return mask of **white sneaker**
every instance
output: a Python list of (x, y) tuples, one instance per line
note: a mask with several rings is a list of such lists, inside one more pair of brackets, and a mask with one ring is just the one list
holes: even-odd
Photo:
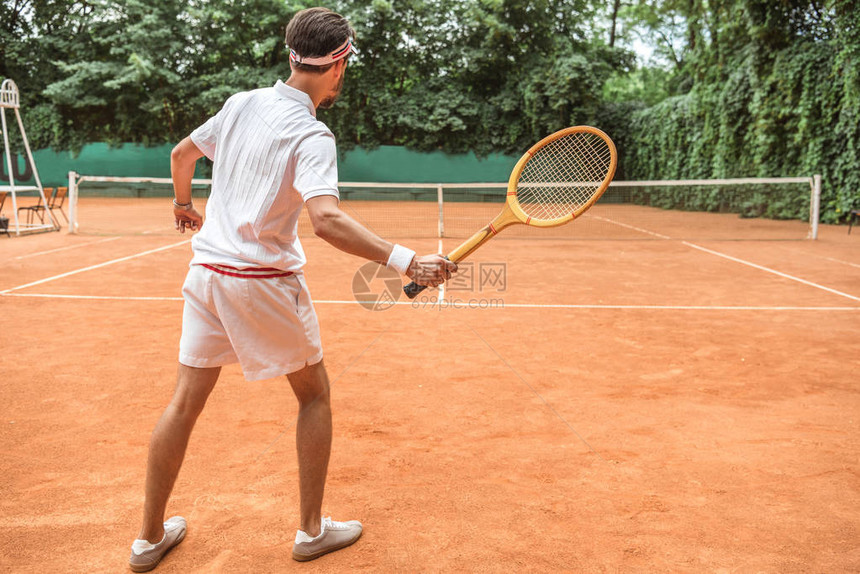
[(324, 517), (321, 522), (321, 533), (316, 537), (311, 537), (301, 530), (297, 532), (292, 554), (293, 559), (299, 561), (307, 561), (312, 560), (330, 552), (345, 548), (358, 540), (362, 533), (362, 526), (360, 522), (355, 520), (344, 522), (333, 521), (330, 517)]
[(164, 522), (165, 537), (157, 544), (152, 544), (145, 540), (135, 540), (132, 546), (132, 553), (129, 560), (129, 566), (133, 572), (146, 572), (155, 568), (167, 553), (184, 539), (187, 529), (186, 519), (175, 515)]

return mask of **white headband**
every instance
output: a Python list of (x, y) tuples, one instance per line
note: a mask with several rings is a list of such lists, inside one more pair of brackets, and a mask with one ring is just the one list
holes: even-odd
[(306, 58), (298, 55), (295, 50), (290, 49), (290, 61), (294, 63), (305, 64), (315, 66), (323, 66), (332, 63), (345, 57), (351, 54), (357, 54), (358, 50), (352, 42), (352, 39), (348, 37), (347, 41), (340, 47), (335, 50), (330, 54), (322, 57)]

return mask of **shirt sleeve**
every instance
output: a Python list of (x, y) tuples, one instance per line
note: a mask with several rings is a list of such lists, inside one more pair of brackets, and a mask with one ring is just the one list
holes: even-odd
[(218, 136), (218, 128), (220, 123), (219, 119), (222, 112), (211, 117), (203, 124), (190, 133), (190, 138), (195, 145), (201, 150), (208, 159), (213, 160), (215, 153)]
[(232, 105), (245, 95), (242, 93), (238, 93), (230, 97), (216, 115), (212, 116), (203, 124), (194, 130), (190, 135), (192, 141), (204, 154), (209, 159), (214, 161), (215, 153), (223, 119)]
[(215, 149), (218, 143), (218, 137), (221, 132), (221, 124), (224, 123), (224, 118), (230, 109), (247, 96), (247, 92), (240, 92), (229, 97), (217, 114), (208, 119), (203, 125), (199, 127), (191, 133), (191, 140), (203, 153), (207, 157), (211, 160), (215, 161)]
[(335, 137), (330, 133), (321, 133), (311, 135), (303, 139), (298, 145), (295, 152), (295, 171), (293, 186), (302, 196), (303, 201), (322, 195), (332, 195), (339, 198), (336, 148)]

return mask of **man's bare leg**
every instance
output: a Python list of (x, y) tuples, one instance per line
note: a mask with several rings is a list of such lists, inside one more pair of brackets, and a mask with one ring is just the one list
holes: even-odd
[(300, 408), (297, 421), (296, 440), (299, 463), (301, 530), (312, 537), (320, 535), (321, 510), (332, 439), (332, 427), (329, 380), (322, 361), (287, 376), (299, 403)]
[(163, 527), (165, 508), (183, 461), (188, 441), (196, 421), (217, 381), (221, 368), (195, 368), (180, 364), (177, 376), (177, 384), (173, 398), (158, 422), (151, 437), (147, 468), (143, 522), (138, 538), (155, 544), (161, 541), (164, 535)]

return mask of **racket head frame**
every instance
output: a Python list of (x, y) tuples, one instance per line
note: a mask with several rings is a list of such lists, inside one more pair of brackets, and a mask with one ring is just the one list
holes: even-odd
[[(604, 193), (613, 179), (617, 165), (617, 150), (610, 137), (604, 132), (597, 128), (583, 125), (566, 128), (558, 131), (542, 139), (525, 152), (514, 167), (508, 182), (506, 201), (506, 209), (499, 215), (497, 230), (513, 223), (520, 223), (537, 227), (556, 227), (569, 222), (583, 213), (593, 205)], [(610, 153), (610, 164), (606, 174), (597, 190), (586, 202), (570, 213), (561, 217), (549, 220), (530, 217), (520, 205), (518, 198), (518, 186), (520, 178), (527, 164), (541, 149), (557, 140), (575, 133), (590, 133), (602, 139), (608, 146)], [(510, 221), (512, 215), (515, 221)]]

